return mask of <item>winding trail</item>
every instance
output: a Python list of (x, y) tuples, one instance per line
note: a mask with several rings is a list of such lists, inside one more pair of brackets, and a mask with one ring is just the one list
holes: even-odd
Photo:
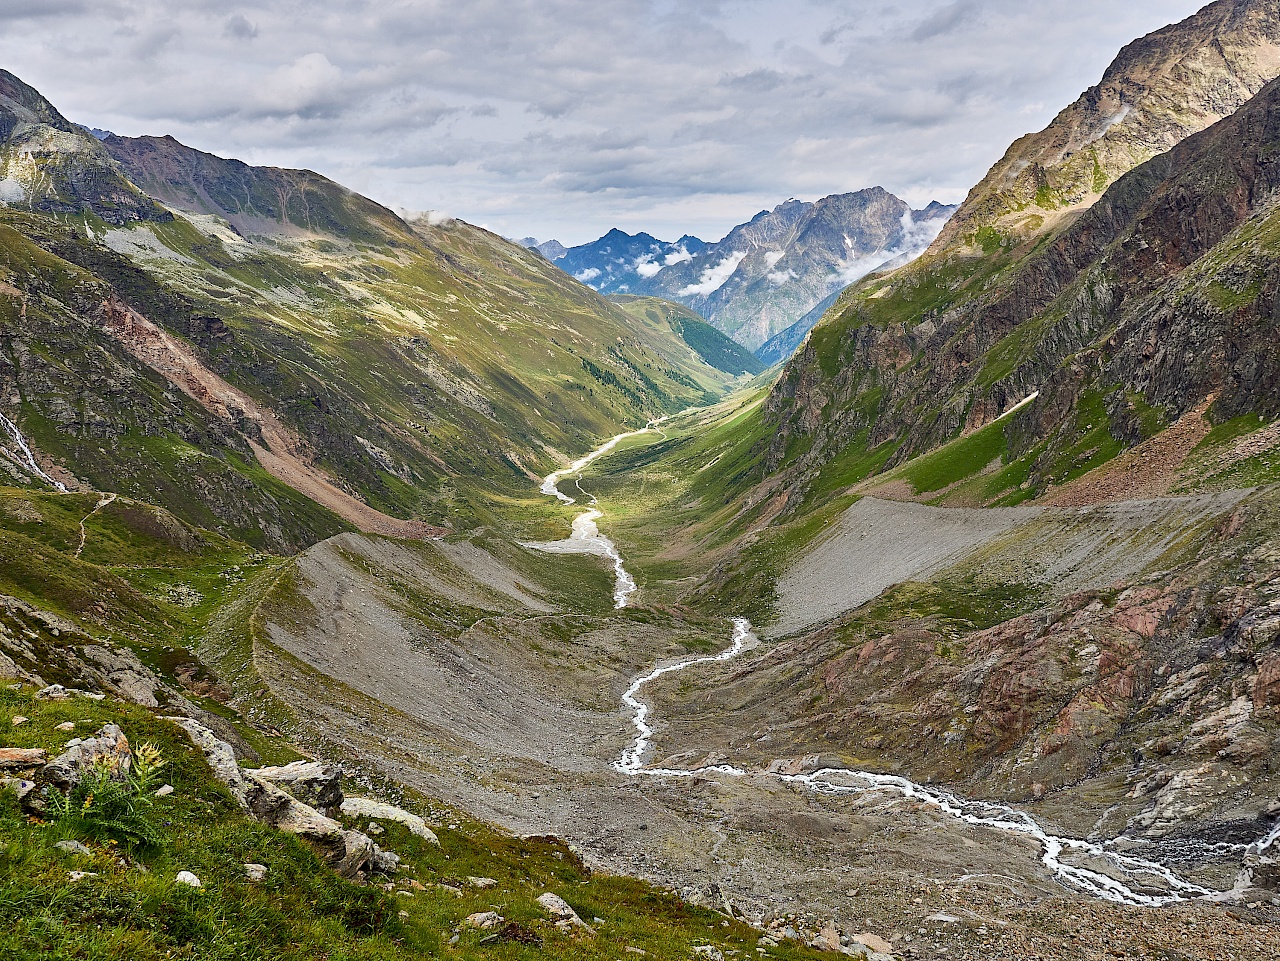
[[(787, 774), (762, 769), (750, 770), (726, 764), (691, 769), (646, 767), (643, 760), (655, 732), (650, 722), (651, 708), (641, 697), (642, 690), (655, 679), (702, 665), (729, 662), (759, 642), (747, 618), (734, 618), (730, 647), (715, 655), (693, 656), (663, 664), (636, 678), (622, 697), (622, 703), (631, 710), (636, 737), (613, 764), (614, 770), (628, 777), (691, 778), (717, 774), (737, 778), (767, 777), (826, 796), (858, 796), (873, 792), (889, 792), (931, 808), (963, 823), (1026, 836), (1040, 843), (1042, 864), (1064, 885), (1102, 900), (1135, 906), (1156, 907), (1193, 899), (1228, 901), (1239, 891), (1216, 891), (1185, 879), (1163, 864), (1113, 850), (1110, 842), (1096, 842), (1050, 834), (1029, 813), (998, 802), (966, 799), (898, 776), (830, 766), (807, 773)], [(622, 609), (635, 586), (612, 543), (598, 532), (596, 521), (603, 515), (591, 496), (592, 508), (574, 520), (575, 536), (607, 544), (618, 573), (617, 607)], [(619, 435), (564, 470), (552, 474), (541, 484), (541, 491), (569, 505), (576, 502), (558, 490), (558, 481), (571, 474), (579, 475), (588, 464), (612, 450), (621, 440), (653, 431), (656, 421), (644, 429)], [(1280, 841), (1279, 821), (1268, 834), (1247, 846), (1235, 846), (1239, 851), (1257, 853)]]
[(86, 522), (101, 510), (115, 501), (119, 496), (115, 493), (104, 493), (92, 511), (80, 520), (79, 524), (80, 540), (74, 556), (80, 558), (86, 545), (87, 535)]

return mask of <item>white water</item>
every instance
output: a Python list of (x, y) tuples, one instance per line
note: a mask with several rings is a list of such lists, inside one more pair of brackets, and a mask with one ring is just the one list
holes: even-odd
[[(734, 618), (731, 645), (719, 654), (696, 656), (661, 665), (635, 679), (622, 697), (622, 703), (631, 709), (636, 736), (612, 767), (628, 777), (689, 778), (718, 774), (731, 777), (768, 777), (828, 796), (854, 796), (876, 791), (895, 793), (964, 823), (1028, 836), (1040, 843), (1042, 864), (1063, 884), (1099, 899), (1131, 905), (1155, 907), (1192, 899), (1225, 900), (1237, 892), (1212, 890), (1181, 877), (1161, 863), (1110, 850), (1106, 844), (1050, 834), (1028, 813), (997, 802), (970, 800), (893, 775), (830, 767), (803, 774), (785, 774), (763, 770), (749, 770), (726, 764), (692, 769), (644, 767), (644, 757), (655, 731), (649, 722), (651, 708), (639, 697), (644, 687), (657, 678), (704, 664), (730, 661), (759, 641), (746, 618)], [(619, 609), (635, 587), (611, 541), (599, 534), (596, 522), (603, 514), (595, 506), (575, 519), (573, 539), (608, 546), (594, 551), (614, 558), (619, 586), (614, 595)], [(558, 491), (559, 479), (580, 471), (623, 439), (652, 431), (658, 422), (651, 422), (644, 430), (618, 435), (600, 448), (544, 481), (540, 491), (565, 503), (576, 502)], [(1279, 821), (1268, 834), (1246, 849), (1257, 853), (1280, 841)], [(536, 546), (546, 551), (569, 542), (564, 541)]]
[(17, 445), (18, 451), (21, 455), (27, 469), (62, 493), (67, 493), (66, 487), (52, 478), (39, 467), (30, 448), (18, 427), (4, 415), (0, 413), (0, 422)]
[[(592, 554), (608, 558), (614, 563), (615, 577), (614, 601), (616, 610), (626, 607), (630, 596), (638, 589), (635, 581), (625, 569), (622, 558), (613, 542), (600, 532), (596, 522), (604, 514), (595, 506), (598, 502), (595, 496), (585, 493), (578, 482), (578, 491), (589, 500), (590, 509), (573, 519), (570, 538), (560, 541), (527, 543), (523, 546), (551, 553)], [(668, 417), (650, 420), (644, 428), (617, 435), (603, 445), (567, 467), (548, 476), (539, 488), (542, 493), (555, 497), (564, 504), (575, 504), (577, 499), (563, 494), (557, 484), (564, 478), (575, 474), (579, 482), (582, 473), (589, 464), (612, 450), (623, 440), (657, 431)]]

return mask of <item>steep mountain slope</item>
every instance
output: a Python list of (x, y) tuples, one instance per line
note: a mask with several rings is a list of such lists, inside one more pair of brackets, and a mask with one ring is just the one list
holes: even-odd
[(766, 364), (749, 351), (713, 327), (692, 311), (679, 305), (657, 298), (626, 295), (613, 295), (610, 299), (642, 323), (653, 325), (663, 325), (687, 344), (707, 364), (732, 376), (760, 374), (766, 369)]
[(555, 248), (538, 249), (559, 267), (580, 281), (605, 294), (639, 293), (645, 281), (666, 267), (684, 262), (706, 250), (708, 245), (698, 238), (687, 235), (672, 243), (659, 240), (644, 232), (632, 236), (615, 228), (591, 243), (567, 249), (554, 258)]
[(1017, 140), (968, 197), (936, 243), (935, 251), (960, 244), (989, 245), (994, 238), (978, 233), (987, 227), (1003, 238), (1021, 240), (1047, 230), (1089, 207), (1117, 177), (1231, 113), (1280, 73), (1280, 6), (1269, 0), (1218, 0), (1183, 22), (1165, 28), (1125, 46), (1099, 82), (1058, 115), (1046, 129)]
[[(1119, 178), (1084, 214), (1077, 209), (1029, 240), (1008, 239), (986, 226), (962, 238), (949, 230), (924, 258), (886, 277), (873, 278), (844, 293), (787, 369), (766, 406), (767, 421), (778, 426), (768, 463), (796, 462), (789, 477), (812, 476), (825, 465), (883, 449), (890, 467), (964, 432), (977, 430), (1034, 393), (1035, 398), (994, 431), (1000, 435), (986, 460), (1001, 456), (1005, 466), (983, 496), (1033, 496), (1077, 476), (1213, 400), (1207, 416), (1215, 423), (1250, 411), (1271, 415), (1275, 404), (1266, 387), (1273, 362), (1264, 346), (1273, 321), (1267, 278), (1275, 255), (1268, 247), (1270, 162), (1275, 136), (1269, 116), (1277, 92), (1270, 85), (1238, 113)], [(1248, 71), (1229, 85), (1185, 65), (1187, 32), (1222, 29), (1238, 64), (1268, 64), (1280, 34), (1274, 3), (1218, 3), (1184, 24), (1158, 32), (1126, 50), (1107, 76), (1151, 76), (1167, 113), (1182, 99), (1182, 117), (1213, 117), (1190, 107), (1209, 101), (1224, 109), (1257, 75)], [(985, 217), (981, 189), (955, 217), (971, 225)], [(1068, 110), (1045, 135), (1061, 138)], [(1187, 82), (1168, 85), (1170, 74)]]
[[(33, 89), (7, 78), (9, 202), (0, 210), (7, 265), (3, 413), (28, 435), (46, 469), (74, 488), (79, 482), (160, 503), (189, 520), (279, 548), (299, 547), (344, 525), (409, 535), (396, 518), (450, 525), (475, 523), (488, 498), (514, 488), (617, 429), (718, 397), (735, 377), (707, 364), (669, 327), (643, 324), (524, 249), (464, 223), (413, 223), (311, 172), (249, 167), (185, 147), (170, 138), (96, 138), (66, 120)], [(210, 460), (206, 470), (190, 471), (191, 459)]]

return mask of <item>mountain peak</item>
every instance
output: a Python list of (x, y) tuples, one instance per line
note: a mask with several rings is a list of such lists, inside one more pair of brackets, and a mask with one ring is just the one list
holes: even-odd
[(935, 251), (954, 244), (972, 245), (978, 232), (987, 227), (1004, 237), (1025, 239), (1058, 227), (1092, 204), (1118, 176), (1233, 113), (1280, 73), (1280, 10), (1274, 0), (1217, 0), (1190, 17), (1129, 43), (1114, 59), (1099, 84), (1088, 89), (1044, 129), (1017, 140), (970, 193), (936, 243)]

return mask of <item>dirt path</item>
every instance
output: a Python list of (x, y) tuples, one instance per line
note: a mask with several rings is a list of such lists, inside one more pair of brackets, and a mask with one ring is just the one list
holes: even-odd
[(116, 500), (118, 495), (114, 493), (105, 493), (92, 511), (79, 521), (79, 544), (74, 554), (77, 558), (81, 556), (86, 544), (87, 536), (86, 522), (93, 516)]
[(279, 480), (338, 515), (361, 531), (408, 539), (425, 539), (442, 536), (448, 531), (420, 522), (397, 519), (374, 509), (337, 486), (333, 479), (306, 458), (302, 439), (272, 412), (207, 368), (186, 345), (113, 296), (102, 305), (103, 329), (123, 345), (130, 354), (171, 381), (208, 411), (233, 422), (247, 420), (257, 425), (266, 447), (246, 437), (262, 467)]

